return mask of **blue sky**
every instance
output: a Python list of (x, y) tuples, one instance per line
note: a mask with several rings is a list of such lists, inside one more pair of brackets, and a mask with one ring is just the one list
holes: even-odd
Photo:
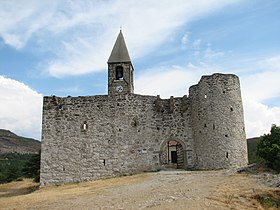
[(160, 94), (163, 99), (172, 96), (181, 96), (187, 94), (189, 86), (197, 83), (202, 75), (209, 75), (216, 72), (237, 74), (240, 78), (245, 115), (245, 120), (247, 137), (259, 136), (269, 132), (272, 123), (280, 125), (280, 11), (280, 0), (176, 0), (172, 1), (166, 0), (159, 1), (153, 0), (132, 1), (118, 0), (82, 0), (78, 1), (64, 0), (51, 1), (45, 0), (0, 0), (0, 128), (10, 129), (18, 134), (40, 139), (41, 125), (42, 97), (46, 95), (69, 96), (107, 94), (107, 61), (121, 26), (135, 71), (135, 93), (142, 94), (156, 95)]

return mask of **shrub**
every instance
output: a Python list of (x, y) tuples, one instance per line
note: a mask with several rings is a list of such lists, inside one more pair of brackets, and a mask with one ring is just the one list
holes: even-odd
[(39, 182), (40, 178), (40, 153), (38, 154), (33, 154), (30, 159), (31, 160), (27, 161), (23, 169), (23, 173), (25, 177), (29, 178), (33, 178), (35, 182)]
[(280, 127), (276, 126), (277, 125), (272, 125), (271, 129), (270, 134), (265, 134), (262, 138), (258, 144), (257, 149), (257, 154), (266, 161), (266, 163), (268, 166), (269, 167), (279, 172), (280, 172)]

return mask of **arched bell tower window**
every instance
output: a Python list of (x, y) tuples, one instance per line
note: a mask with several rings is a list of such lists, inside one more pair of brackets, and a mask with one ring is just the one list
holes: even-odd
[(116, 80), (123, 80), (123, 67), (121, 66), (117, 66), (116, 69)]

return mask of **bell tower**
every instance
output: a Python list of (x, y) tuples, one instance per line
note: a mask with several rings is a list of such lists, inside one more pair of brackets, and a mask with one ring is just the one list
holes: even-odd
[(134, 91), (133, 78), (133, 71), (134, 71), (132, 63), (127, 49), (123, 35), (121, 29), (117, 38), (110, 56), (107, 63), (108, 63), (108, 95), (127, 94), (133, 93)]

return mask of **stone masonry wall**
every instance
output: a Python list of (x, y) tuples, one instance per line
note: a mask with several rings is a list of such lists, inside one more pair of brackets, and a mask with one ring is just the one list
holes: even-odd
[[(116, 88), (118, 85), (122, 85), (124, 89), (122, 93), (120, 94), (125, 94), (132, 93), (134, 92), (133, 81), (133, 71), (134, 71), (131, 63), (129, 62), (125, 63), (117, 63), (108, 65), (108, 95), (112, 95), (117, 93), (118, 95), (121, 93), (116, 92)], [(123, 68), (123, 80), (116, 80), (116, 67), (118, 66), (122, 66)]]
[(189, 91), (189, 97), (185, 96), (177, 98), (162, 99), (158, 96), (145, 96), (133, 94), (116, 94), (100, 96), (70, 97), (44, 97), (43, 110), (41, 168), (41, 185), (48, 185), (97, 179), (103, 177), (109, 177), (135, 173), (143, 171), (153, 171), (161, 168), (166, 154), (165, 149), (168, 141), (175, 140), (183, 146), (180, 155), (185, 169), (189, 168), (196, 169), (213, 169), (239, 167), (247, 165), (247, 149), (244, 125), (243, 112), (239, 81), (236, 75), (215, 74), (210, 76), (203, 76), (197, 85), (192, 86)]
[(41, 178), (41, 185), (59, 184), (69, 182), (77, 182), (85, 180), (91, 180), (103, 177), (116, 176), (136, 173), (142, 171), (147, 171), (158, 170), (161, 166), (161, 145), (172, 139), (178, 140), (184, 144), (186, 156), (186, 167), (193, 168), (194, 160), (193, 145), (189, 103), (187, 97), (179, 98), (162, 99), (152, 96), (144, 96), (133, 94), (126, 95), (104, 96), (70, 97), (63, 98), (55, 97), (44, 97), (42, 135)]
[(192, 86), (190, 89), (190, 95), (193, 131), (195, 142), (194, 144), (196, 156), (196, 163), (195, 168), (204, 169), (212, 169), (236, 167), (245, 166), (247, 163), (247, 147), (244, 126), (243, 109), (240, 90), (240, 86), (238, 77), (234, 75), (216, 74), (209, 76), (203, 76), (198, 85)]

